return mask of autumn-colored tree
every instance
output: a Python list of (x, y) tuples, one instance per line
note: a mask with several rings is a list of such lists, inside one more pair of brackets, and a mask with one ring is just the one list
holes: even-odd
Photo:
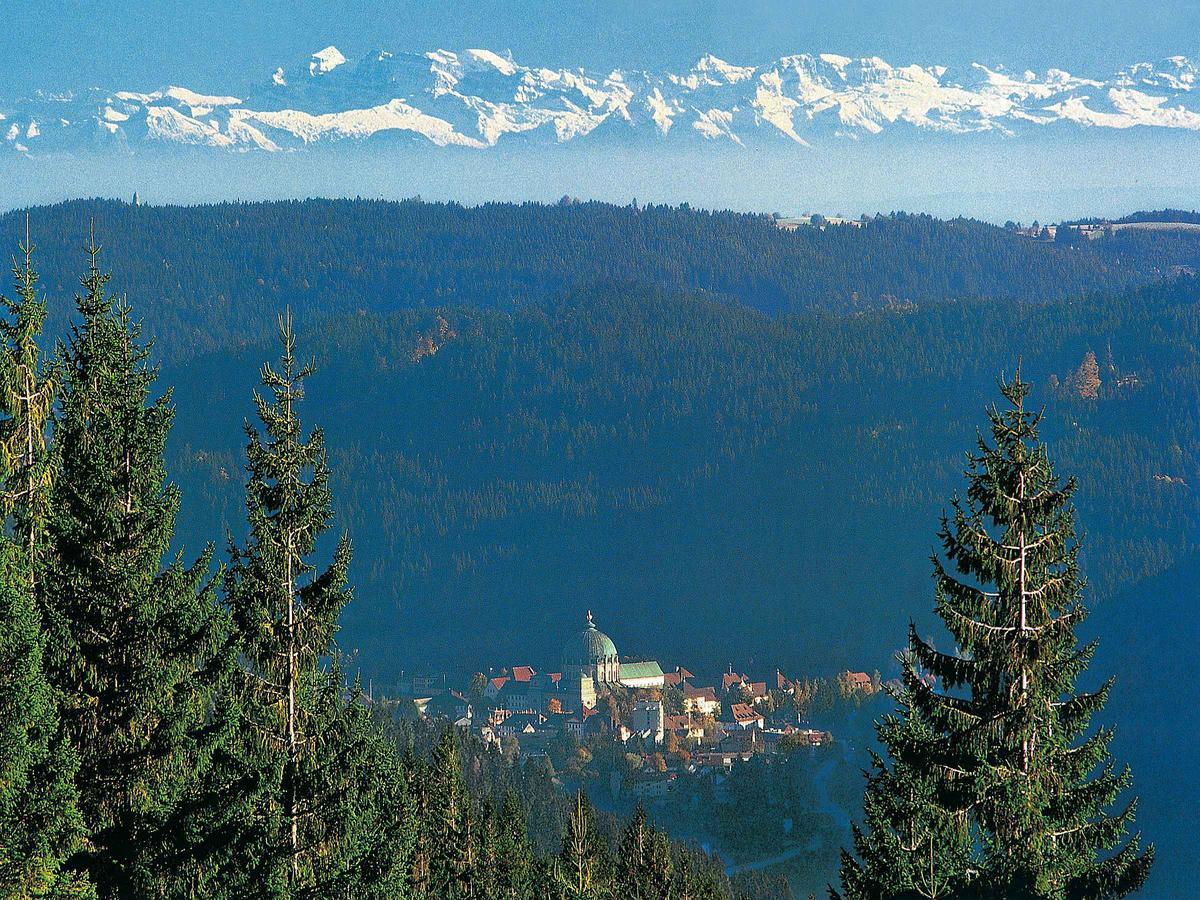
[(1098, 399), (1101, 382), (1099, 367), (1096, 355), (1092, 350), (1088, 350), (1079, 368), (1076, 372), (1074, 382), (1075, 391), (1081, 399)]
[(470, 694), (474, 697), (482, 697), (487, 686), (488, 681), (486, 676), (481, 672), (476, 672), (472, 677), (470, 685)]

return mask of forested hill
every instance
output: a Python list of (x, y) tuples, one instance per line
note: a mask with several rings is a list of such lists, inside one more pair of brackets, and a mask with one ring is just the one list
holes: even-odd
[[(310, 407), (329, 435), (340, 521), (354, 538), (356, 599), (344, 617), (342, 643), (376, 679), (416, 667), (551, 664), (582, 610), (593, 609), (622, 651), (705, 668), (756, 664), (813, 672), (886, 665), (911, 616), (932, 608), (928, 561), (941, 511), (954, 490), (1000, 373), (1011, 372), (1019, 356), (1047, 416), (1043, 429), (1060, 472), (1078, 474), (1086, 570), (1101, 597), (1167, 568), (1196, 547), (1200, 506), (1200, 281), (1186, 278), (1119, 296), (1023, 307), (980, 301), (840, 316), (817, 312), (773, 318), (735, 304), (647, 289), (596, 290), (505, 311), (462, 306), (341, 317), (305, 331), (301, 350), (315, 355), (320, 371), (309, 381)], [(179, 407), (170, 469), (185, 490), (186, 538), (192, 548), (240, 520), (241, 431), (265, 345), (203, 357), (163, 372)]]
[[(848, 225), (781, 232), (767, 216), (663, 207), (620, 207), (598, 203), (456, 205), (416, 201), (312, 200), (299, 202), (237, 203), (190, 207), (145, 207), (114, 201), (76, 201), (30, 210), (31, 228), (51, 305), (51, 331), (62, 329), (84, 260), (80, 248), (92, 218), (114, 276), (113, 289), (128, 292), (161, 354), (172, 358), (257, 340), (270, 328), (277, 311), (290, 304), (302, 324), (317, 316), (447, 305), (507, 309), (593, 286), (634, 283), (674, 292), (700, 292), (734, 300), (772, 315), (817, 308), (842, 311), (967, 298), (1038, 302), (1137, 285), (1180, 267), (1200, 267), (1200, 235), (1186, 233), (1136, 234), (1129, 231), (1074, 247), (1032, 240), (982, 222), (903, 215), (877, 216), (861, 228)], [(0, 247), (15, 248), (25, 229), (25, 211), (0, 216)]]

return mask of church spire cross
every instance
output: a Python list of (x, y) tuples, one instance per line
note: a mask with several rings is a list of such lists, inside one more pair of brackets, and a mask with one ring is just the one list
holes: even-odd
[(594, 627), (592, 611), (588, 610), (586, 616), (587, 624), (589, 628)]

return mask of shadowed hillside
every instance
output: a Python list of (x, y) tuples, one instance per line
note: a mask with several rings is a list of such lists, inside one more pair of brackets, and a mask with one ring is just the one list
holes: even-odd
[[(585, 607), (598, 611), (626, 651), (715, 668), (736, 657), (816, 670), (886, 664), (910, 614), (930, 607), (928, 558), (942, 505), (955, 486), (996, 377), (1022, 356), (1058, 467), (1078, 474), (1087, 571), (1101, 596), (1164, 569), (1196, 543), (1200, 364), (1196, 280), (1186, 280), (1117, 298), (1021, 308), (978, 302), (842, 317), (817, 314), (771, 319), (744, 307), (643, 289), (590, 293), (509, 312), (458, 307), (340, 318), (308, 331), (302, 344), (321, 366), (309, 390), (328, 427), (341, 520), (355, 539), (357, 600), (344, 623), (343, 642), (376, 677), (392, 678), (401, 667), (556, 662), (563, 636)], [(262, 348), (201, 358), (164, 376), (178, 386), (174, 460), (198, 539), (238, 519), (239, 422), (250, 410), (250, 385)]]

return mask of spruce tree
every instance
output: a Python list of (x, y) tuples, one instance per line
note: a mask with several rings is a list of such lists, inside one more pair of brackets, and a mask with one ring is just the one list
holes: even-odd
[(957, 644), (957, 653), (939, 652), (910, 626), (910, 657), (904, 658), (902, 709), (879, 729), (893, 764), (878, 760), (866, 795), (867, 827), (855, 840), (862, 860), (845, 857), (842, 884), (847, 897), (965, 896), (1071, 898), (1121, 897), (1135, 891), (1146, 881), (1154, 848), (1140, 849), (1139, 835), (1127, 836), (1137, 801), (1118, 805), (1132, 780), (1127, 767), (1117, 768), (1108, 751), (1112, 730), (1090, 727), (1093, 716), (1104, 708), (1112, 680), (1087, 693), (1076, 686), (1094, 656), (1096, 643), (1079, 644), (1075, 631), (1087, 614), (1072, 499), (1076, 483), (1058, 479), (1038, 434), (1042, 415), (1025, 409), (1029, 385), (1017, 379), (1000, 385), (1006, 408), (989, 408), (990, 440), (980, 437), (978, 451), (968, 456), (966, 501), (952, 500), (952, 514), (943, 517), (939, 535), (946, 561), (934, 556), (935, 609)]
[(724, 900), (730, 896), (727, 879), (723, 870), (717, 867), (713, 860), (699, 851), (686, 847), (677, 847), (675, 854), (675, 869), (674, 882), (671, 896), (680, 900)]
[(64, 865), (69, 857), (82, 848), (83, 824), (76, 806), (76, 793), (72, 779), (77, 765), (73, 753), (59, 740), (54, 696), (42, 670), (43, 640), (38, 616), (29, 587), (20, 546), (6, 538), (0, 538), (0, 897), (93, 897), (87, 878)]
[[(431, 849), (429, 841), (431, 766), (415, 752), (414, 742), (410, 740), (402, 757), (402, 766), (408, 795), (412, 800), (417, 827), (409, 871), (409, 880), (415, 896), (424, 896), (429, 883)], [(405, 737), (412, 739), (409, 731)]]
[(473, 824), (475, 843), (472, 855), (470, 897), (493, 898), (503, 896), (499, 886), (500, 862), (498, 857), (499, 847), (499, 822), (495, 811), (490, 801), (485, 799), (477, 805), (478, 814)]
[(73, 751), (58, 731), (57, 705), (43, 668), (44, 630), (33, 596), (33, 581), (44, 537), (51, 468), (47, 451), (46, 431), (54, 399), (54, 384), (45, 372), (38, 343), (47, 310), (38, 293), (27, 219), (22, 263), (13, 263), (16, 299), (0, 296), (7, 317), (0, 320), (0, 463), (4, 483), (0, 501), (14, 538), (0, 538), (0, 896), (83, 897), (93, 894), (86, 878), (65, 868), (64, 862), (81, 847), (84, 836), (73, 779), (78, 764)]
[(386, 739), (364, 704), (358, 701), (362, 687), (356, 680), (348, 697), (340, 668), (335, 662), (321, 679), (311, 719), (315, 737), (311, 762), (302, 766), (299, 794), (313, 813), (314, 823), (307, 826), (308, 841), (321, 861), (311, 885), (292, 891), (295, 896), (401, 899), (409, 895), (408, 871), (416, 838), (416, 822), (400, 759), (393, 744)]
[(639, 803), (625, 830), (618, 848), (616, 866), (616, 881), (618, 893), (624, 897), (650, 900), (668, 895), (672, 886), (672, 862), (669, 842), (648, 820), (644, 809)]
[(388, 755), (394, 753), (361, 705), (359, 688), (349, 697), (338, 666), (334, 640), (338, 615), (352, 597), (346, 583), (352, 550), (347, 536), (339, 540), (329, 565), (320, 570), (311, 559), (332, 521), (330, 474), (321, 430), (305, 435), (297, 410), (313, 365), (297, 365), (291, 315), (280, 318), (282, 353), (279, 369), (265, 364), (260, 373), (268, 395), (254, 394), (262, 431), (246, 422), (248, 473), (246, 500), (249, 534), (244, 548), (229, 542), (232, 560), (223, 583), (243, 664), (236, 693), (244, 735), (231, 763), (249, 815), (243, 841), (254, 848), (261, 893), (296, 897), (348, 893), (357, 896), (401, 896), (409, 861), (411, 816), (402, 775)]
[[(169, 394), (151, 399), (157, 374), (128, 307), (109, 296), (93, 239), (88, 249), (89, 267), (76, 302), (82, 318), (58, 352), (62, 394), (54, 422), (54, 475), (46, 520), (46, 553), (35, 560), (37, 596), (46, 627), (46, 668), (60, 701), (61, 730), (79, 757), (76, 782), (89, 842), (73, 859), (105, 897), (144, 896), (182, 890), (170, 880), (180, 870), (162, 857), (187, 828), (177, 817), (188, 791), (202, 778), (221, 728), (212, 718), (211, 695), (228, 659), (219, 652), (225, 635), (224, 620), (207, 579), (209, 552), (187, 567), (178, 556), (163, 568), (173, 537), (180, 492), (165, 480), (164, 450), (173, 415)], [(37, 526), (37, 504), (28, 509), (26, 526)], [(30, 471), (42, 465), (35, 453)]]
[(0, 470), (4, 473), (3, 498), (5, 515), (24, 556), (24, 569), (33, 589), (41, 564), (53, 473), (47, 441), (47, 430), (53, 410), (57, 390), (54, 379), (45, 366), (39, 344), (46, 316), (46, 305), (38, 295), (38, 276), (32, 261), (33, 249), (27, 219), (25, 242), (20, 248), (24, 261), (13, 266), (16, 300), (0, 295), (6, 316), (0, 323), (0, 404)]
[(428, 882), (425, 888), (429, 895), (439, 897), (466, 897), (469, 893), (475, 849), (472, 845), (476, 837), (472, 828), (472, 802), (463, 779), (457, 738), (452, 725), (442, 731), (435, 747), (429, 773), (423, 827), (428, 857)]
[(520, 800), (515, 791), (509, 790), (505, 792), (497, 825), (495, 886), (496, 896), (514, 900), (532, 895), (534, 883), (534, 861), (525, 812)]
[(612, 878), (610, 857), (604, 841), (597, 831), (590, 803), (582, 788), (577, 793), (569, 815), (560, 853), (553, 869), (554, 896), (563, 900), (594, 900), (609, 896)]
[(936, 766), (944, 757), (943, 741), (912, 705), (908, 691), (902, 687), (895, 695), (902, 710), (876, 724), (877, 739), (885, 747), (892, 765), (872, 750), (872, 766), (864, 796), (864, 825), (853, 824), (854, 847), (861, 863), (848, 852), (842, 851), (842, 885), (846, 898), (931, 898), (959, 896), (964, 891), (973, 848), (972, 834), (964, 811), (954, 806), (954, 798), (945, 788)]

